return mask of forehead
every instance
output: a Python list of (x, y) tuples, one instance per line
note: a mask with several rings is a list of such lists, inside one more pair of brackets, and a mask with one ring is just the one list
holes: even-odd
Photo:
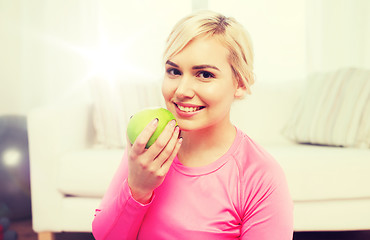
[(177, 54), (170, 59), (172, 61), (180, 65), (185, 64), (196, 65), (201, 64), (205, 64), (214, 65), (220, 68), (224, 68), (229, 66), (229, 50), (217, 39), (210, 36), (198, 36), (192, 40)]

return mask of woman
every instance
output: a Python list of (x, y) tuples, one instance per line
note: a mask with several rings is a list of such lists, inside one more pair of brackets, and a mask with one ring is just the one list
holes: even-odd
[(230, 109), (234, 100), (241, 98), (250, 91), (250, 87), (253, 83), (253, 56), (251, 42), (244, 28), (233, 19), (207, 10), (192, 15), (183, 19), (175, 26), (168, 39), (164, 57), (166, 71), (162, 87), (162, 92), (168, 109), (176, 117), (178, 125), (172, 120), (154, 144), (147, 151), (144, 146), (156, 128), (158, 120), (154, 119), (143, 131), (132, 146), (128, 144), (127, 151), (95, 216), (93, 223), (93, 233), (97, 240), (104, 239), (247, 239), (261, 240), (292, 239), (293, 228), (292, 211), (293, 207), (284, 174), (278, 164), (265, 150), (232, 124), (230, 120)]

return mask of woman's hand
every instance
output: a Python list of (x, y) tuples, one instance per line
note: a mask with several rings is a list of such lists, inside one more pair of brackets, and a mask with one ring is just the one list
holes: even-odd
[(180, 131), (174, 120), (170, 121), (167, 125), (154, 144), (149, 147), (149, 149), (145, 149), (146, 144), (158, 126), (158, 119), (155, 119), (149, 123), (140, 134), (132, 146), (129, 141), (127, 142), (128, 150), (128, 163), (129, 167), (128, 180), (128, 184), (131, 190), (134, 199), (144, 204), (149, 202), (152, 196), (154, 189), (161, 185), (182, 143), (182, 139), (178, 138)]

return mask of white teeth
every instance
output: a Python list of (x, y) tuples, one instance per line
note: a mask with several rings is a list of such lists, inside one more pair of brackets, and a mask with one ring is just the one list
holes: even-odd
[(200, 110), (200, 107), (184, 107), (180, 105), (177, 105), (180, 110), (186, 112), (194, 112)]

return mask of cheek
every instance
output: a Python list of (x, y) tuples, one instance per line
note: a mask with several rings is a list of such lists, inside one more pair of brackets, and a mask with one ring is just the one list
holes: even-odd
[(199, 94), (204, 100), (205, 101), (209, 102), (210, 104), (215, 103), (223, 102), (233, 96), (233, 89), (230, 89), (230, 87), (225, 85), (219, 84), (214, 84), (216, 85), (207, 86), (206, 88), (202, 88), (202, 89), (198, 91)]
[(165, 100), (170, 100), (172, 98), (173, 92), (173, 87), (168, 79), (165, 77), (162, 83), (162, 86), (161, 91), (162, 89), (162, 94)]

